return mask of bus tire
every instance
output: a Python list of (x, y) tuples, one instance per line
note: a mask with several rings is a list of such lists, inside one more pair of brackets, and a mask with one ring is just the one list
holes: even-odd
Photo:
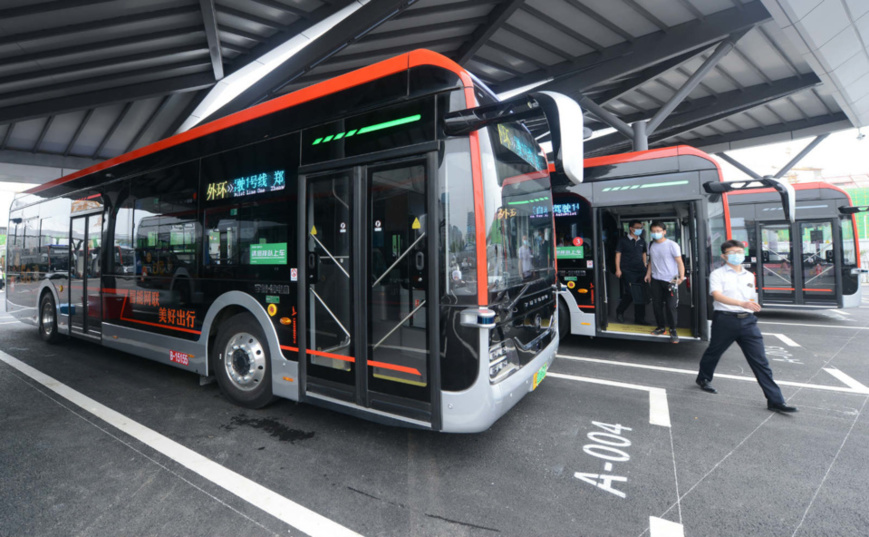
[(40, 337), (45, 341), (52, 344), (58, 342), (61, 338), (58, 331), (57, 316), (57, 311), (55, 302), (53, 296), (50, 292), (46, 292), (40, 301), (39, 316), (38, 324)]
[(559, 297), (558, 312), (558, 321), (559, 339), (562, 341), (571, 334), (571, 324), (570, 315), (566, 301)]
[(273, 401), (270, 355), (268, 351), (268, 343), (259, 324), (251, 315), (243, 313), (234, 315), (222, 323), (218, 329), (218, 333), (211, 351), (212, 361), (212, 369), (222, 392), (226, 397), (239, 406), (255, 409), (264, 407)]

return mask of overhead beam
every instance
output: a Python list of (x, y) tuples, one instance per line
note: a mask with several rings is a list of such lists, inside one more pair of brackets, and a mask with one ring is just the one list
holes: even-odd
[(216, 81), (221, 80), (224, 76), (222, 55), (217, 20), (217, 14), (215, 8), (214, 0), (200, 0), (200, 4), (203, 20), (203, 24), (205, 32), (214, 75)]
[(76, 169), (83, 169), (99, 163), (100, 161), (84, 157), (72, 156), (68, 156), (52, 153), (47, 153), (4, 149), (0, 151), (0, 163), (60, 168)]
[(695, 147), (716, 152), (746, 147), (751, 144), (740, 143), (736, 146), (730, 145), (757, 138), (766, 138), (763, 143), (770, 143), (794, 139), (851, 128), (854, 127), (843, 112), (839, 112), (835, 114), (819, 116), (804, 120), (782, 123), (767, 127), (762, 127), (719, 135), (689, 139), (685, 142)]
[(525, 0), (504, 0), (492, 9), (487, 18), (485, 23), (480, 26), (471, 36), (467, 42), (459, 50), (454, 57), (455, 61), (461, 65), (465, 65), (489, 39), (525, 2)]
[(754, 179), (761, 179), (761, 176), (743, 164), (732, 157), (723, 152), (714, 154), (718, 157), (727, 162), (741, 171), (750, 177)]
[(27, 103), (0, 108), (0, 124), (30, 119), (68, 112), (158, 96), (179, 92), (194, 91), (212, 86), (214, 82), (212, 72), (198, 73), (178, 77), (116, 87), (96, 91)]
[(350, 44), (399, 14), (416, 0), (381, 0), (367, 3), (350, 16), (337, 24), (274, 70), (243, 91), (239, 95), (210, 115), (208, 119), (216, 119), (247, 108), (273, 96), (283, 87), (304, 74)]
[(496, 89), (501, 92), (537, 82), (547, 78), (555, 79), (540, 88), (571, 93), (586, 91), (598, 84), (642, 70), (661, 62), (697, 49), (705, 48), (726, 38), (730, 35), (755, 26), (772, 18), (759, 0), (755, 1), (740, 8), (731, 8), (711, 15), (702, 21), (693, 20), (670, 28), (641, 37), (631, 42), (625, 42), (605, 48), (599, 53), (590, 53), (556, 65), (548, 69), (539, 70), (511, 80)]
[(774, 178), (780, 179), (816, 147), (828, 137), (830, 133), (824, 133), (826, 134), (819, 135), (802, 150), (775, 174)]
[[(793, 77), (776, 81), (771, 84), (760, 84), (740, 90), (736, 90), (715, 96), (711, 96), (684, 102), (681, 106), (677, 107), (673, 114), (661, 124), (657, 132), (650, 137), (650, 144), (680, 135), (703, 126), (819, 84), (820, 80), (816, 75), (806, 74), (799, 77)], [(585, 142), (586, 154), (613, 153), (625, 147), (630, 143), (617, 133), (613, 133)], [(624, 123), (633, 123), (649, 119), (656, 112), (652, 110), (620, 118)]]
[(225, 75), (230, 74), (244, 67), (253, 59), (258, 58), (282, 44), (298, 34), (303, 32), (315, 24), (325, 19), (351, 4), (357, 0), (338, 0), (325, 4), (310, 13), (306, 20), (299, 20), (287, 26), (265, 39), (258, 35), (256, 40), (258, 44), (248, 50), (245, 54), (234, 59), (225, 67)]
[(736, 44), (745, 34), (749, 30), (744, 30), (734, 35), (731, 35), (720, 43), (713, 52), (676, 92), (655, 114), (648, 122), (646, 127), (647, 133), (651, 135), (669, 116), (673, 111), (700, 83), (705, 76), (710, 71), (734, 48)]

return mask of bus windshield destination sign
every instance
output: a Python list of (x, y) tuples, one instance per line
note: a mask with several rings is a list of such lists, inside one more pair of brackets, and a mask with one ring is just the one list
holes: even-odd
[(499, 141), (502, 145), (518, 156), (538, 171), (546, 169), (546, 161), (532, 142), (528, 134), (508, 124), (498, 124)]

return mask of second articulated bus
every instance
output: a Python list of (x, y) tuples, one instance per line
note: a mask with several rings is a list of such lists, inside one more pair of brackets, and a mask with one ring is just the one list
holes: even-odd
[(555, 93), (534, 93), (502, 103), (460, 66), (436, 53), (417, 50), (294, 92), (35, 188), (13, 202), (10, 216), (7, 310), (21, 320), (37, 326), (44, 340), (75, 336), (216, 379), (224, 393), (238, 404), (258, 408), (277, 396), (316, 404), (383, 422), (442, 431), (483, 431), (541, 381), (557, 350), (556, 277), (550, 256), (530, 256), (528, 237), (554, 238), (549, 167), (545, 153), (519, 119), (548, 122), (552, 129), (557, 171), (581, 182), (582, 114), (575, 102)]
[(794, 222), (786, 221), (776, 200), (774, 192), (764, 190), (738, 193), (729, 197), (731, 225), (734, 239), (742, 241), (747, 245), (746, 260), (758, 277), (759, 303), (768, 308), (814, 309), (821, 308), (847, 308), (860, 306), (862, 293), (860, 282), (861, 269), (859, 242), (856, 230), (856, 213), (869, 210), (867, 206), (855, 207), (846, 191), (828, 183), (810, 182), (793, 185), (796, 192), (796, 213)]
[[(773, 194), (770, 201), (789, 217), (793, 196), (790, 186), (770, 178), (754, 181), (723, 182), (719, 166), (708, 154), (687, 146), (674, 147), (586, 159), (583, 184), (573, 184), (554, 175), (554, 211), (561, 308), (566, 314), (560, 317), (561, 334), (670, 341), (667, 335), (651, 335), (654, 326), (651, 304), (646, 306), (646, 325), (616, 321), (616, 309), (624, 289), (616, 275), (615, 253), (620, 237), (627, 235), (630, 221), (639, 220), (645, 224), (641, 240), (650, 242), (649, 225), (654, 221), (660, 221), (666, 226), (668, 238), (680, 245), (687, 279), (679, 288), (678, 327), (680, 338), (708, 341), (712, 304), (708, 297), (708, 278), (710, 271), (720, 265), (720, 245), (731, 237), (727, 193), (768, 187)], [(624, 315), (629, 320), (633, 319), (633, 306)]]

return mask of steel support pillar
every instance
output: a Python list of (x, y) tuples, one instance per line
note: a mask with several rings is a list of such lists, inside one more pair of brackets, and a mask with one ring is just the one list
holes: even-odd
[(633, 136), (633, 151), (644, 151), (648, 150), (648, 125), (646, 121), (637, 121), (632, 124)]

